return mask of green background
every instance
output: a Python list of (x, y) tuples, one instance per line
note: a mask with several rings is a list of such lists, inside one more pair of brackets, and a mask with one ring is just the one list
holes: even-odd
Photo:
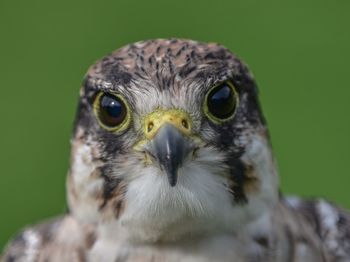
[(69, 162), (69, 141), (81, 81), (89, 65), (102, 56), (127, 43), (143, 39), (177, 37), (218, 42), (224, 44), (249, 64), (259, 84), (264, 112), (269, 123), (274, 148), (280, 168), (282, 188), (284, 192), (306, 196), (322, 196), (350, 209), (350, 175), (349, 166), (350, 130), (349, 75), (350, 47), (350, 0), (322, 0), (312, 1), (300, 0), (282, 1), (278, 0), (204, 1), (177, 0), (171, 1), (76, 1), (0, 0), (0, 184), (0, 249), (7, 239), (22, 227), (63, 212), (65, 208), (65, 177)]

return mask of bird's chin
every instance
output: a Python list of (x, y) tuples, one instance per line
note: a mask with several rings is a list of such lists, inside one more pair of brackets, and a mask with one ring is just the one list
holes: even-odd
[(161, 174), (159, 169), (155, 168), (148, 168), (146, 174), (144, 174), (130, 183), (125, 198), (126, 206), (124, 211), (119, 220), (120, 226), (126, 230), (132, 239), (139, 241), (153, 242), (156, 241), (173, 241), (185, 237), (194, 237), (205, 234), (211, 234), (214, 232), (232, 230), (235, 224), (240, 224), (232, 206), (232, 197), (225, 187), (225, 182), (223, 177), (213, 173), (209, 168), (191, 163), (179, 170), (178, 182), (175, 187), (170, 186), (166, 176)]

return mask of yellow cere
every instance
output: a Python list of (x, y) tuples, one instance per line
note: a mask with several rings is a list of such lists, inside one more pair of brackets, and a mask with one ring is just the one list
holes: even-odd
[[(193, 123), (191, 118), (188, 113), (181, 109), (157, 109), (143, 118), (141, 121), (144, 137), (135, 144), (133, 148), (136, 151), (144, 151), (144, 145), (154, 138), (158, 131), (164, 124), (169, 123), (176, 127), (181, 133), (190, 138), (193, 142), (199, 146), (201, 146), (205, 144), (201, 138), (197, 134), (193, 133)], [(144, 160), (146, 163), (150, 163), (151, 160), (146, 156)]]
[(189, 115), (184, 111), (180, 109), (167, 109), (169, 110), (162, 109), (158, 109), (147, 115), (143, 120), (143, 130), (145, 135), (147, 139), (152, 139), (160, 128), (162, 126), (166, 123), (169, 123), (175, 126), (179, 131), (185, 135), (190, 136), (192, 127), (192, 122)]

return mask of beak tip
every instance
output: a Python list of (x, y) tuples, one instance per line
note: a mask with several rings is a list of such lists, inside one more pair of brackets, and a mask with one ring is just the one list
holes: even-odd
[(171, 187), (175, 187), (177, 183), (177, 174), (173, 174), (173, 175), (168, 174), (168, 181)]

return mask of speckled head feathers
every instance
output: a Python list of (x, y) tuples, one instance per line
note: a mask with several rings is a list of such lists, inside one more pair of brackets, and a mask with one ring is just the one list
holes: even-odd
[(157, 80), (159, 89), (165, 89), (170, 87), (172, 82), (176, 78), (180, 79), (190, 77), (202, 79), (205, 75), (213, 81), (220, 81), (220, 78), (227, 77), (225, 74), (241, 74), (242, 70), (247, 71), (235, 56), (223, 46), (213, 43), (207, 44), (189, 40), (169, 39), (171, 40), (152, 40), (139, 42), (125, 46), (105, 57), (90, 68), (87, 79), (96, 83), (97, 85), (102, 84), (101, 88), (103, 88), (103, 80), (115, 84), (126, 85), (135, 78), (153, 78)]

